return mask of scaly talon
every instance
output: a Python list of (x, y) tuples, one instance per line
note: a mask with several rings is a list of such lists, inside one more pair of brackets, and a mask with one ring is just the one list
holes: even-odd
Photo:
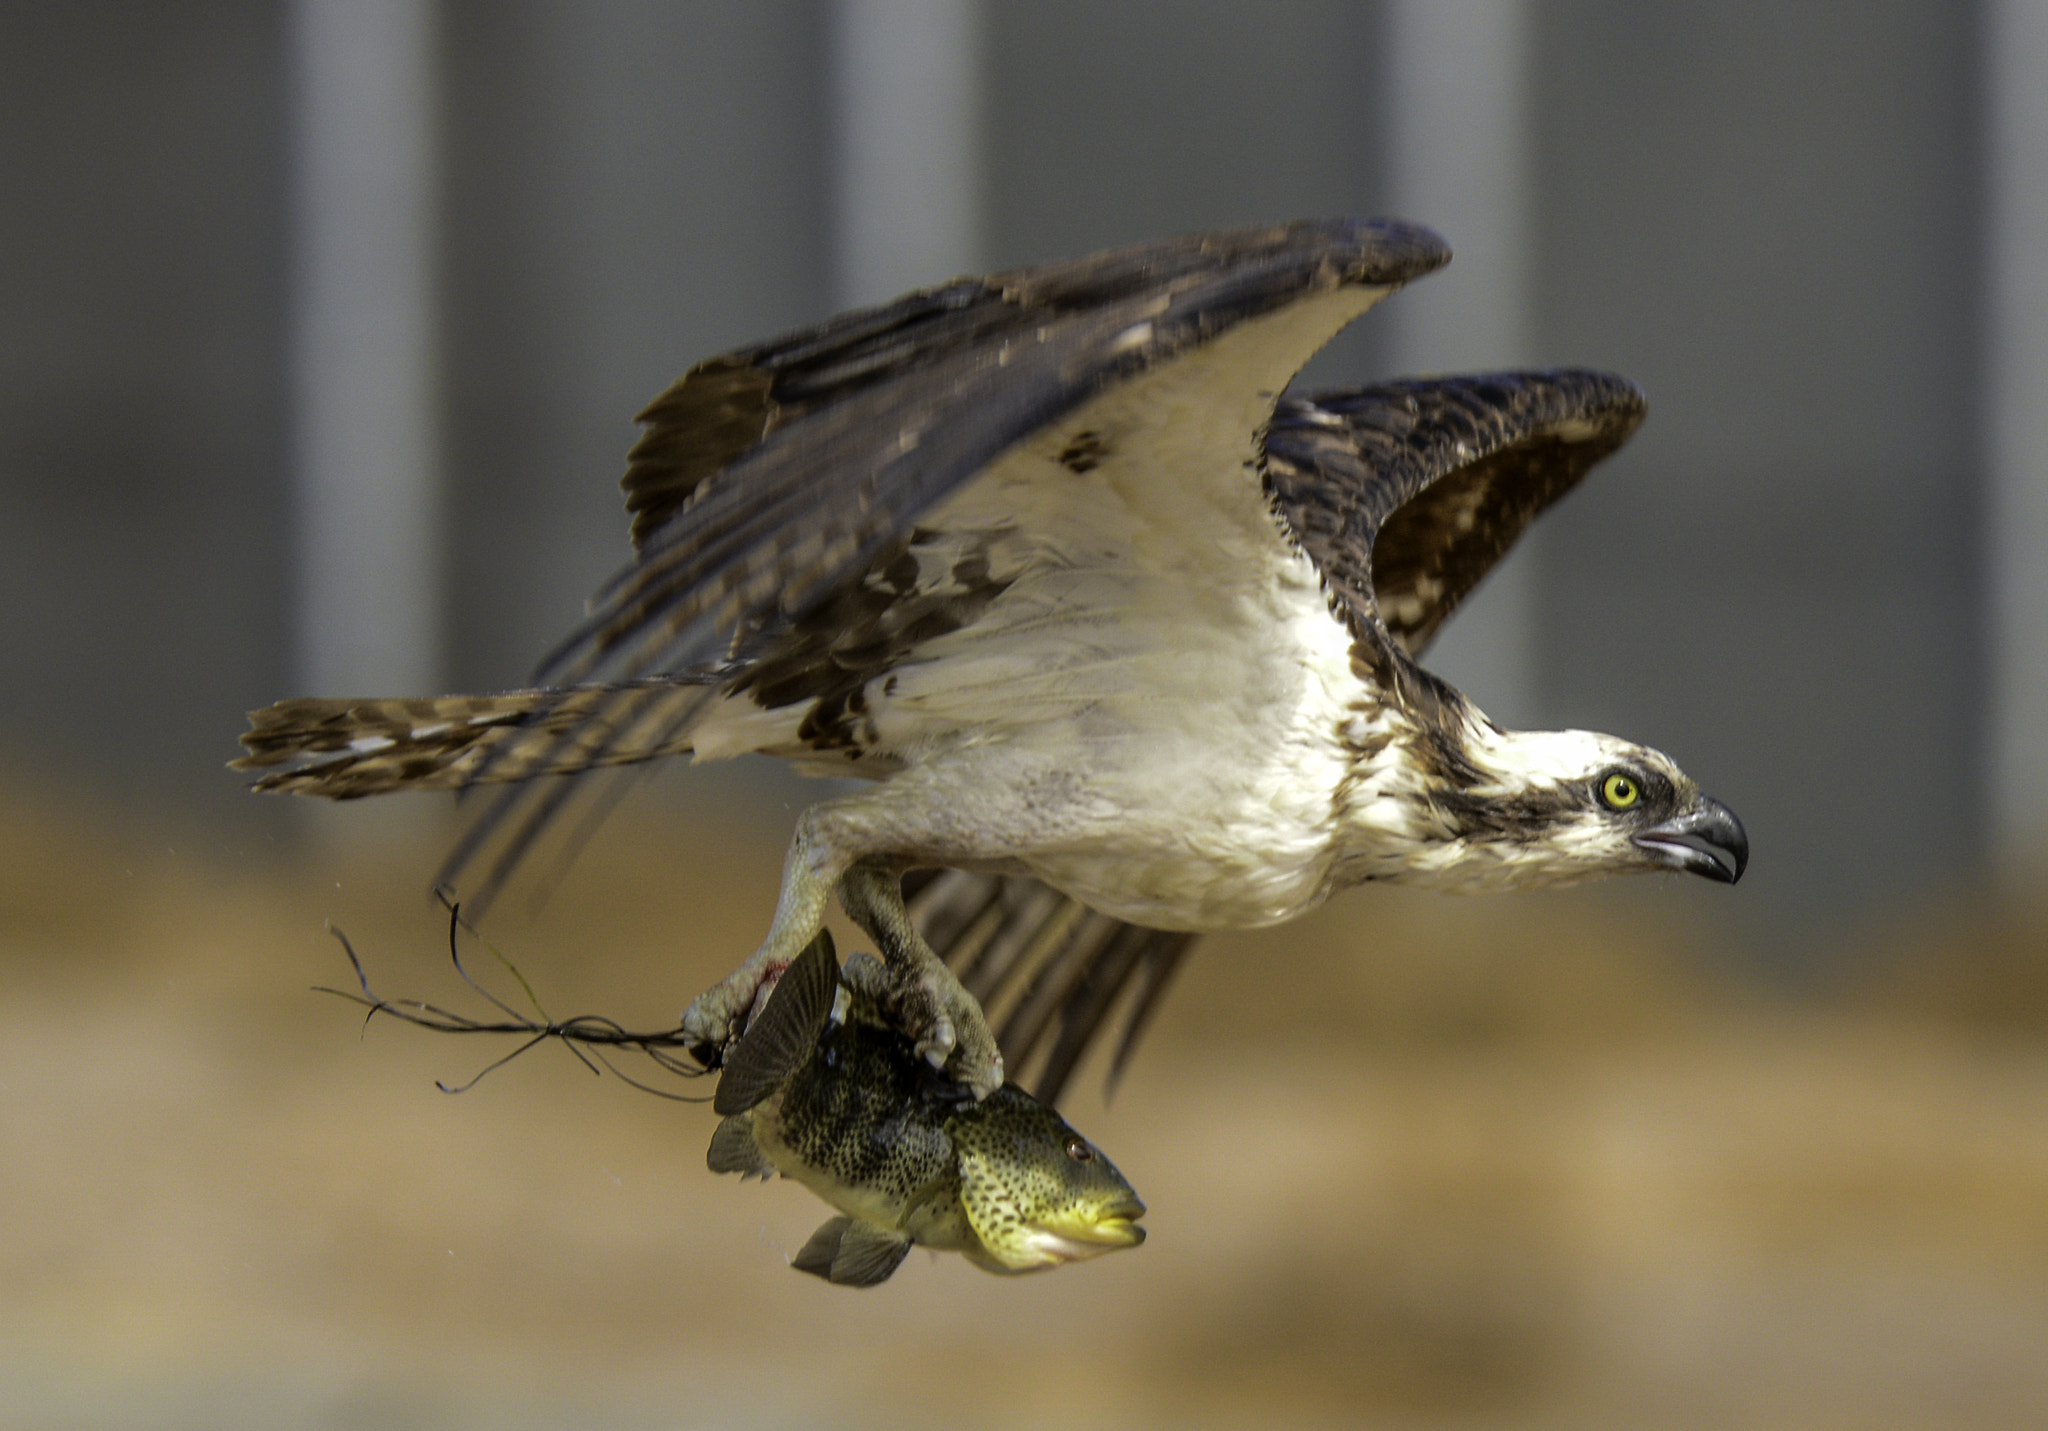
[(918, 1053), (983, 1099), (1004, 1082), (1003, 1060), (983, 1010), (915, 930), (902, 903), (899, 879), (889, 871), (857, 866), (842, 879), (839, 896), (850, 917), (874, 938), (887, 967), (889, 990), (883, 1001), (893, 1022), (916, 1043)]
[(958, 1028), (947, 1007), (946, 990), (939, 979), (928, 970), (921, 974), (904, 976), (899, 989), (898, 1004), (902, 1022), (907, 1028), (921, 1031), (917, 1041), (917, 1051), (936, 1068), (942, 1069), (959, 1044)]
[(697, 997), (684, 1012), (680, 1027), (692, 1051), (707, 1067), (716, 1065), (727, 1048), (741, 1036), (776, 979), (788, 964), (764, 957), (765, 951), (757, 952), (726, 978)]
[[(865, 985), (890, 1022), (915, 1042), (919, 1054), (982, 1099), (1004, 1084), (1003, 1059), (982, 1009), (914, 928), (903, 904), (899, 876), (885, 868), (857, 864), (837, 880), (838, 894), (849, 916), (874, 939), (881, 961), (855, 959), (848, 964), (847, 982), (857, 988)], [(682, 1030), (696, 1056), (712, 1067), (742, 1034), (775, 981), (817, 934), (831, 887), (822, 880), (800, 836), (786, 872), (784, 897), (768, 941), (729, 976), (696, 999), (682, 1017)]]
[(981, 1008), (942, 964), (939, 968), (954, 997), (940, 991), (929, 991), (938, 1011), (926, 1039), (920, 1042), (919, 1051), (959, 1082), (971, 1088), (979, 1100), (1002, 1086), (1005, 1080), (1004, 1060)]

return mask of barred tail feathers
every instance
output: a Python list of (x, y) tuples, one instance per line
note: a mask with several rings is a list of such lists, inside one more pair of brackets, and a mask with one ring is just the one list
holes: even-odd
[(230, 768), (264, 772), (253, 788), (341, 800), (405, 790), (457, 789), (480, 783), (513, 782), (690, 752), (690, 729), (713, 691), (710, 681), (666, 678), (630, 684), (531, 689), (490, 695), (408, 699), (292, 699), (253, 712), (241, 741), (246, 751)]

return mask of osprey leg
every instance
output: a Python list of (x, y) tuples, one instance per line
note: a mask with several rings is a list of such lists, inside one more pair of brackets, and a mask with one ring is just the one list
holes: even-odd
[(680, 1028), (706, 1063), (715, 1063), (744, 1032), (764, 992), (810, 944), (821, 927), (834, 888), (851, 859), (836, 856), (829, 842), (821, 838), (809, 810), (800, 819), (786, 861), (776, 912), (767, 939), (734, 972), (696, 998), (684, 1012)]
[(839, 897), (846, 914), (874, 939), (892, 978), (888, 1009), (900, 1027), (917, 1039), (918, 1051), (935, 1066), (950, 1069), (981, 1098), (1002, 1085), (1004, 1074), (1002, 1057), (983, 1010), (913, 926), (903, 900), (900, 877), (892, 871), (863, 863), (848, 871), (840, 880)]
[(926, 1058), (984, 1096), (1003, 1083), (1001, 1058), (982, 1009), (911, 926), (896, 876), (876, 867), (857, 863), (862, 853), (828, 804), (803, 813), (787, 858), (775, 917), (766, 941), (731, 974), (698, 997), (682, 1015), (682, 1032), (710, 1061), (743, 1033), (763, 993), (815, 939), (835, 890), (850, 917), (875, 939), (896, 986), (892, 1005), (902, 1027)]

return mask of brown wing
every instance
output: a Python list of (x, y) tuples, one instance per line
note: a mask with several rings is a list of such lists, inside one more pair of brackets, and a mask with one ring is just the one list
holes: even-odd
[(1648, 410), (1642, 392), (1620, 376), (1586, 370), (1560, 370), (1417, 379), (1283, 400), (1266, 437), (1268, 487), (1291, 530), (1333, 588), (1358, 639), (1414, 657), (1533, 520), (1632, 434)]
[(591, 617), (540, 669), (544, 683), (677, 670), (748, 657), (783, 624), (862, 572), (923, 511), (1006, 449), (1107, 389), (1202, 345), (1243, 321), (1343, 287), (1392, 287), (1441, 265), (1449, 254), (1428, 231), (1389, 222), (1307, 221), (1174, 239), (947, 286), (699, 365), (652, 405), (624, 481), (639, 557), (596, 596)]
[[(540, 687), (621, 685), (617, 706), (595, 700), (579, 728), (561, 733), (595, 764), (617, 763), (616, 742), (668, 750), (707, 704), (791, 629), (889, 558), (921, 513), (1014, 444), (1116, 385), (1166, 364), (1244, 322), (1343, 289), (1388, 289), (1441, 265), (1449, 254), (1435, 234), (1396, 222), (1306, 221), (1169, 240), (950, 285), (701, 364), (652, 405), (624, 481), (638, 556), (593, 598), (591, 617), (541, 665)], [(442, 873), (452, 883), (472, 864), (484, 870), (466, 901), (477, 910), (570, 795), (565, 781), (511, 787), (484, 809)], [(654, 676), (715, 672), (701, 699), (650, 696), (637, 683)], [(472, 779), (494, 778), (486, 760)], [(561, 768), (543, 752), (538, 767)]]

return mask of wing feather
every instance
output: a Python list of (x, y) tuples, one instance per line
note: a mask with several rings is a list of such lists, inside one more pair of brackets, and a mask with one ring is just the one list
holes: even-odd
[[(1448, 252), (1428, 231), (1391, 222), (1309, 221), (1171, 240), (949, 286), (701, 365), (648, 410), (653, 423), (624, 479), (636, 516), (638, 559), (599, 594), (591, 617), (541, 669), (543, 683), (586, 679), (603, 667), (629, 675), (745, 657), (769, 634), (862, 570), (923, 511), (1013, 444), (1120, 382), (1194, 349), (1244, 321), (1341, 287), (1392, 287), (1441, 265)], [(749, 428), (761, 434), (751, 447), (733, 451)]]
[(1534, 520), (1633, 433), (1648, 410), (1640, 389), (1612, 374), (1572, 369), (1419, 379), (1283, 399), (1267, 432), (1267, 486), (1293, 534), (1322, 572), (1358, 640), (1411, 658), (1423, 651), (1440, 626)]
[[(1310, 221), (1180, 238), (951, 285), (701, 364), (647, 409), (648, 428), (624, 478), (638, 555), (596, 595), (590, 617), (540, 666), (536, 685), (619, 686), (618, 696), (592, 702), (583, 729), (563, 729), (555, 738), (590, 764), (616, 763), (612, 744), (630, 731), (634, 748), (675, 748), (717, 693), (662, 704), (658, 722), (621, 716), (639, 707), (631, 683), (666, 672), (745, 671), (808, 614), (832, 601), (906, 541), (918, 516), (1015, 444), (1109, 389), (1204, 346), (1247, 321), (1345, 288), (1384, 291), (1443, 264), (1449, 253), (1433, 233), (1396, 222)], [(466, 893), (478, 908), (555, 813), (564, 796), (511, 792), (485, 809), (441, 877), (454, 884), (474, 861), (488, 861), (483, 885)], [(1219, 400), (1266, 402), (1259, 393), (1218, 395)], [(543, 752), (538, 763), (553, 770), (565, 763)], [(474, 778), (491, 779), (488, 755)]]

